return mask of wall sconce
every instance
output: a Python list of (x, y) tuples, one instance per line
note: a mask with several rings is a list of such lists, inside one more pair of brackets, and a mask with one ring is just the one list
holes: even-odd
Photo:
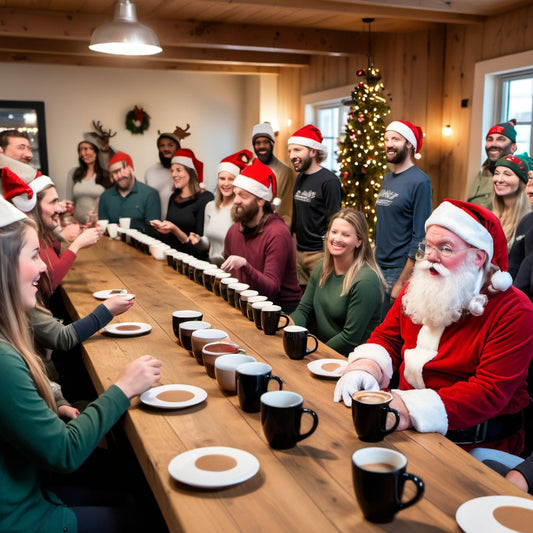
[(154, 31), (150, 28), (139, 23), (137, 19), (135, 4), (127, 0), (117, 0), (115, 6), (114, 16), (112, 21), (99, 26), (93, 31), (89, 48), (94, 51), (109, 54), (138, 56), (158, 54), (162, 51), (158, 38)]
[(449, 137), (451, 136), (453, 132), (450, 124), (446, 124), (448, 125), (443, 126), (442, 131), (442, 135), (445, 137)]

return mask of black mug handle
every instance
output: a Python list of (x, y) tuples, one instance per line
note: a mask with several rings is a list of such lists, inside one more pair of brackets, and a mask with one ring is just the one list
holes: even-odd
[(289, 316), (283, 313), (281, 314), (280, 315), (280, 319), (283, 318), (285, 319), (285, 323), (283, 325), (279, 326), (279, 323), (276, 331), (278, 331), (286, 327), (289, 323)]
[(300, 416), (303, 416), (304, 412), (310, 414), (313, 418), (313, 424), (310, 430), (303, 434), (301, 434), (297, 436), (297, 441), (303, 440), (304, 439), (308, 437), (316, 430), (318, 423), (318, 417), (317, 413), (310, 409), (306, 408), (301, 408), (301, 412)]
[(269, 378), (269, 380), (276, 380), (279, 385), (279, 390), (282, 390), (283, 385), (283, 381), (282, 378), (279, 377), (274, 375), (270, 375)]
[(398, 506), (398, 510), (402, 510), (406, 508), (411, 506), (420, 500), (424, 493), (425, 489), (425, 485), (423, 480), (412, 474), (403, 471), (402, 477), (406, 480), (410, 480), (416, 485), (417, 493), (411, 499), (406, 502), (399, 502)]
[[(398, 411), (388, 406), (386, 406), (382, 408), (385, 412), (385, 418), (384, 427), (381, 432), (383, 436), (385, 436), (395, 431), (399, 424), (400, 420), (400, 415)], [(395, 418), (395, 422), (391, 428), (387, 429), (386, 426), (387, 421), (387, 417), (386, 413), (388, 413), (389, 412), (393, 414)]]
[(306, 355), (308, 355), (316, 351), (318, 347), (318, 340), (316, 336), (310, 333), (308, 333), (308, 338), (313, 338), (315, 342), (315, 345), (312, 349), (306, 348)]

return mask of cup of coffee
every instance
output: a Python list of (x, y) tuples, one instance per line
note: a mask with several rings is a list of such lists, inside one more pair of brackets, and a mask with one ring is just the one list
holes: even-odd
[[(238, 309), (239, 311), (241, 310), (240, 305), (240, 298), (242, 293), (248, 290), (249, 290), (250, 285), (244, 283), (240, 283), (235, 285), (230, 285), (230, 287), (233, 287), (234, 291), (234, 307)], [(229, 292), (229, 287), (228, 290)]]
[(129, 217), (120, 217), (119, 220), (119, 226), (124, 229), (129, 229), (130, 227), (131, 222), (131, 218)]
[(259, 294), (258, 291), (249, 289), (241, 292), (239, 302), (241, 311), (243, 315), (247, 318), (248, 318), (247, 311), (247, 305), (248, 299)]
[[(286, 327), (289, 323), (289, 318), (287, 314), (282, 313), (282, 308), (278, 305), (271, 305), (262, 307), (261, 312), (261, 323), (263, 331), (266, 335), (275, 335), (277, 331)], [(280, 317), (284, 323), (279, 327)]]
[[(389, 405), (393, 398), (391, 393), (384, 391), (368, 391), (362, 390), (352, 394), (352, 417), (355, 430), (360, 440), (367, 442), (377, 442), (383, 440), (383, 437), (393, 432), (397, 427), (400, 421), (400, 416), (397, 410), (391, 408)], [(388, 416), (391, 412), (395, 419), (393, 423), (387, 428)]]
[(215, 361), (218, 357), (229, 354), (235, 354), (239, 353), (244, 354), (244, 350), (237, 344), (229, 341), (216, 341), (218, 342), (207, 343), (202, 349), (202, 356), (204, 365), (207, 373), (211, 378), (215, 378), (215, 369), (214, 367)]
[(219, 269), (215, 268), (208, 268), (210, 269), (205, 269), (202, 274), (202, 278), (203, 284), (206, 289), (211, 292), (213, 292), (213, 288), (216, 274), (221, 271)]
[[(260, 400), (261, 422), (266, 439), (271, 447), (275, 449), (285, 449), (293, 447), (300, 441), (308, 437), (316, 430), (318, 423), (318, 415), (312, 410), (307, 408), (303, 408), (303, 397), (299, 394), (292, 391), (270, 391), (263, 394)], [(308, 413), (314, 419), (311, 428), (305, 433), (300, 432), (302, 414)]]
[(244, 354), (240, 354), (229, 354), (218, 357), (215, 361), (215, 377), (219, 386), (223, 391), (235, 393), (236, 391), (236, 381), (235, 374), (236, 368), (242, 364), (256, 361), (254, 357)]
[(239, 282), (240, 281), (236, 278), (232, 277), (226, 277), (221, 280), (220, 289), (220, 294), (224, 300), (228, 301), (228, 289), (229, 285), (231, 285)]
[(215, 276), (215, 280), (213, 286), (213, 293), (217, 296), (221, 296), (221, 285), (222, 279), (230, 278), (231, 274), (227, 272), (220, 270)]
[(261, 395), (267, 392), (270, 380), (275, 380), (279, 386), (280, 391), (283, 385), (283, 381), (280, 377), (272, 375), (272, 366), (261, 362), (251, 362), (240, 365), (236, 368), (236, 387), (240, 405), (244, 412), (260, 412), (260, 401)]
[(179, 324), (179, 339), (182, 346), (184, 348), (190, 352), (192, 352), (192, 341), (191, 337), (193, 332), (198, 329), (207, 329), (211, 328), (211, 324), (207, 322), (199, 320), (194, 320), (190, 321), (185, 321)]
[[(297, 360), (302, 359), (307, 355), (313, 353), (318, 347), (318, 338), (312, 334), (304, 327), (293, 325), (287, 326), (283, 329), (283, 344), (285, 353), (289, 358)], [(315, 344), (313, 348), (307, 348), (308, 338), (314, 339)]]
[[(406, 472), (407, 460), (406, 456), (397, 451), (385, 448), (375, 447), (358, 449), (352, 456), (352, 474), (355, 494), (364, 517), (371, 522), (380, 523), (387, 523), (393, 520), (395, 513), (417, 503), (424, 494), (424, 482), (416, 476)], [(416, 493), (410, 500), (403, 502), (402, 498), (405, 482), (411, 480), (416, 487)]]
[(207, 344), (215, 342), (229, 340), (228, 334), (225, 331), (217, 329), (199, 329), (192, 332), (191, 338), (192, 352), (199, 365), (204, 365), (202, 351), (203, 347)]
[(104, 234), (109, 223), (109, 220), (107, 219), (99, 219), (98, 221), (97, 219), (97, 224), (101, 229)]
[(257, 302), (263, 301), (267, 301), (268, 297), (261, 295), (256, 295), (258, 296), (253, 296), (248, 298), (247, 305), (247, 315), (250, 321), (254, 321), (254, 317), (252, 305)]
[(107, 232), (110, 238), (113, 239), (117, 238), (118, 234), (118, 224), (114, 223), (109, 223), (107, 226)]
[(230, 305), (234, 307), (236, 306), (236, 301), (237, 291), (241, 292), (244, 290), (249, 288), (249, 285), (244, 283), (237, 282), (228, 285), (227, 290), (227, 300)]
[(182, 322), (189, 321), (201, 321), (203, 317), (202, 312), (193, 310), (177, 310), (172, 313), (172, 324), (174, 333), (178, 339), (179, 337), (179, 327)]
[(265, 300), (263, 301), (257, 301), (252, 303), (253, 318), (257, 329), (262, 330), (261, 317), (261, 310), (265, 307), (273, 305), (273, 301)]

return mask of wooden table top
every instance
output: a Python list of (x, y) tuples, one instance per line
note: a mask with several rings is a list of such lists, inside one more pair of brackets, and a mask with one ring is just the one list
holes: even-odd
[[(422, 477), (426, 486), (424, 498), (412, 507), (398, 513), (393, 523), (381, 525), (369, 523), (362, 516), (355, 498), (351, 476), (351, 455), (358, 448), (375, 445), (359, 441), (354, 431), (350, 410), (332, 400), (335, 381), (313, 377), (306, 366), (310, 360), (341, 356), (323, 344), (311, 355), (300, 361), (291, 360), (284, 354), (281, 333), (267, 337), (225, 301), (176, 272), (163, 261), (157, 261), (120, 241), (105, 237), (96, 246), (81, 251), (63, 284), (66, 302), (74, 318), (86, 316), (98, 303), (91, 294), (98, 290), (124, 288), (136, 295), (136, 303), (128, 312), (114, 319), (113, 323), (137, 321), (150, 324), (153, 330), (147, 335), (136, 337), (111, 337), (98, 333), (84, 343), (84, 361), (99, 393), (112, 384), (125, 364), (143, 354), (151, 354), (162, 361), (162, 384), (181, 383), (195, 385), (207, 391), (208, 397), (204, 403), (187, 409), (166, 411), (148, 408), (135, 398), (124, 419), (125, 429), (171, 532), (222, 532), (243, 531), (326, 532), (335, 531), (446, 532), (461, 531), (455, 520), (455, 512), (461, 504), (473, 498), (499, 494), (529, 497), (438, 433), (423, 434), (413, 431), (395, 432), (377, 445), (402, 451), (408, 458), (408, 471)], [(316, 432), (290, 450), (271, 450), (264, 437), (258, 413), (248, 414), (241, 410), (236, 396), (223, 393), (200, 365), (177, 342), (172, 329), (171, 313), (179, 309), (199, 309), (214, 328), (222, 329), (249, 354), (271, 365), (274, 373), (284, 379), (284, 389), (300, 393), (304, 398), (304, 406), (318, 412), (319, 423)], [(260, 473), (244, 483), (218, 490), (195, 489), (174, 481), (168, 473), (168, 465), (172, 458), (185, 451), (205, 446), (227, 446), (243, 449), (253, 454), (260, 462)], [(303, 416), (302, 431), (309, 427), (311, 417)]]

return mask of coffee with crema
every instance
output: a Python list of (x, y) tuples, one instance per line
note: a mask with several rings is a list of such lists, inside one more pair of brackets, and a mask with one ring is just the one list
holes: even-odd
[(370, 463), (362, 465), (361, 466), (363, 469), (368, 471), (375, 472), (390, 472), (396, 469), (395, 466), (389, 463), (381, 462), (377, 462), (373, 463)]
[(368, 404), (378, 404), (387, 402), (391, 400), (390, 394), (376, 391), (360, 391), (353, 394), (353, 399), (360, 402)]

